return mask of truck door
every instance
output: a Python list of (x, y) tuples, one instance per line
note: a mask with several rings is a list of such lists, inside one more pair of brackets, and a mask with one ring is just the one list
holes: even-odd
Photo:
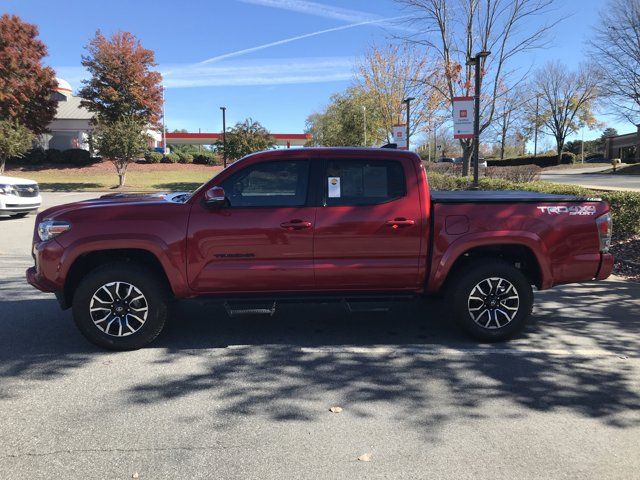
[[(415, 289), (419, 287), (419, 257), (422, 227), (419, 195), (412, 164), (393, 160), (331, 159), (325, 162), (326, 167), (322, 179), (324, 195), (316, 215), (314, 250), (316, 285), (319, 290), (390, 290)], [(408, 179), (413, 179), (413, 185), (408, 185)]]
[(225, 191), (228, 205), (222, 208), (208, 209), (202, 205), (194, 205), (190, 216), (188, 239), (188, 277), (191, 288), (201, 293), (256, 292), (311, 290), (315, 287), (312, 250), (316, 207), (307, 202), (310, 169), (309, 160), (287, 160), (283, 161), (266, 161), (249, 165), (223, 181), (220, 185)]

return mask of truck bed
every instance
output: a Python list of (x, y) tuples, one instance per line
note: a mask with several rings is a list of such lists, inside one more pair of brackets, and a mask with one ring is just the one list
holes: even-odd
[(471, 190), (462, 190), (460, 191), (431, 191), (431, 198), (433, 203), (529, 203), (552, 202), (571, 202), (600, 201), (600, 198), (587, 198), (570, 195), (563, 195), (523, 191), (493, 191)]

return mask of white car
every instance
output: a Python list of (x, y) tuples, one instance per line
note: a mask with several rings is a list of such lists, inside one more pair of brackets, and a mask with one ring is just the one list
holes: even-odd
[(40, 208), (42, 200), (37, 182), (27, 179), (4, 176), (0, 176), (0, 215), (9, 215), (13, 217), (23, 217), (32, 212), (36, 211)]

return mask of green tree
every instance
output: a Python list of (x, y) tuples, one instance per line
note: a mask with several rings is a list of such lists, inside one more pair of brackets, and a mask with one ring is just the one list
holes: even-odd
[(365, 120), (366, 115), (367, 145), (373, 145), (387, 141), (387, 132), (384, 127), (378, 105), (373, 101), (373, 97), (369, 96), (360, 87), (352, 86), (343, 93), (337, 93), (331, 96), (329, 105), (322, 111), (311, 114), (307, 117), (305, 132), (311, 134), (312, 138), (306, 145), (311, 146), (365, 146), (364, 138)]
[[(226, 153), (228, 160), (233, 161), (237, 160), (251, 153), (258, 151), (271, 149), (275, 147), (275, 139), (270, 135), (269, 131), (258, 122), (250, 118), (238, 123), (226, 132)], [(225, 148), (222, 141), (218, 141), (215, 146), (217, 151), (221, 154), (225, 154)]]
[(131, 117), (124, 117), (118, 120), (100, 124), (94, 129), (93, 133), (95, 145), (98, 152), (102, 157), (111, 161), (115, 165), (119, 180), (119, 187), (125, 186), (125, 177), (129, 163), (143, 157), (145, 152), (148, 150), (149, 137), (142, 122)]
[(603, 142), (606, 138), (610, 137), (613, 137), (618, 136), (618, 132), (615, 128), (609, 127), (604, 129), (602, 134), (600, 138)]
[(4, 120), (0, 120), (0, 175), (4, 172), (6, 160), (11, 157), (20, 157), (31, 148), (32, 144), (33, 136), (30, 130), (16, 121)]

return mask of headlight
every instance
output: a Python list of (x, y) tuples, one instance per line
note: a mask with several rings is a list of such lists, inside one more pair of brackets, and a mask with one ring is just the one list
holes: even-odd
[(0, 193), (17, 195), (17, 192), (13, 185), (5, 184), (0, 184)]
[(38, 226), (38, 235), (42, 241), (47, 241), (71, 229), (71, 225), (69, 223), (61, 221), (52, 220), (48, 220), (48, 219), (41, 222)]

